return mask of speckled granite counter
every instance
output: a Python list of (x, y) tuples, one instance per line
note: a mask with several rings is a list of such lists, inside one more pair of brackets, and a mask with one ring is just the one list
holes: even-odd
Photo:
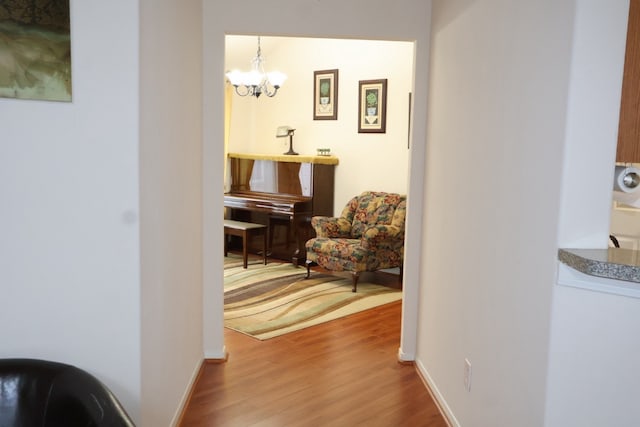
[(608, 249), (559, 249), (558, 254), (558, 259), (564, 264), (576, 270), (588, 275), (618, 280), (640, 283), (640, 251), (617, 248), (610, 248)]

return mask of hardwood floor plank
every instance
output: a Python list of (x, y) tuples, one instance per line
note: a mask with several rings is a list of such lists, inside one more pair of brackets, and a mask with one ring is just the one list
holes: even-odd
[(230, 354), (227, 362), (222, 364), (206, 364), (183, 415), (181, 427), (214, 426), (270, 427), (347, 426), (408, 426), (447, 427), (446, 423), (412, 365), (404, 365), (396, 362), (400, 338), (401, 303), (397, 302), (265, 341), (261, 341), (225, 328), (225, 342)]

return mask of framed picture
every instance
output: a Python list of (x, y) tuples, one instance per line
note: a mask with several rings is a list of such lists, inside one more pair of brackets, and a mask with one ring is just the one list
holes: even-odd
[(329, 70), (314, 71), (314, 93), (313, 120), (337, 120), (338, 108), (338, 69)]
[(369, 80), (359, 81), (359, 105), (358, 112), (359, 114), (358, 133), (386, 133), (386, 115), (387, 79), (380, 80)]
[(72, 102), (70, 23), (70, 7), (69, 0), (44, 1), (0, 1), (0, 97), (38, 100)]

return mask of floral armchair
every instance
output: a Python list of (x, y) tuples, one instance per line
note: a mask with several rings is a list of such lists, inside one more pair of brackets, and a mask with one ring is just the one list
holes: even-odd
[(367, 191), (351, 199), (343, 210), (340, 217), (330, 217), (316, 216), (312, 218), (311, 224), (316, 233), (316, 237), (306, 241), (306, 260), (307, 274), (306, 278), (310, 277), (311, 265), (315, 263), (327, 270), (336, 271), (348, 271), (352, 273), (353, 293), (357, 291), (357, 283), (361, 272), (398, 267), (402, 276), (406, 206), (406, 196), (399, 194)]

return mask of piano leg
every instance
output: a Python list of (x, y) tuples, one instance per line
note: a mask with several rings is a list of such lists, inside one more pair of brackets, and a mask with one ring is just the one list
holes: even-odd
[[(304, 242), (301, 242), (300, 234), (300, 230), (297, 228), (301, 226), (301, 221), (295, 217), (295, 214), (291, 219), (290, 226), (293, 238), (296, 244), (295, 250), (292, 256), (292, 263), (294, 266), (298, 266), (300, 261), (304, 262), (306, 258), (306, 254), (304, 250)], [(299, 258), (302, 253), (302, 259)]]

